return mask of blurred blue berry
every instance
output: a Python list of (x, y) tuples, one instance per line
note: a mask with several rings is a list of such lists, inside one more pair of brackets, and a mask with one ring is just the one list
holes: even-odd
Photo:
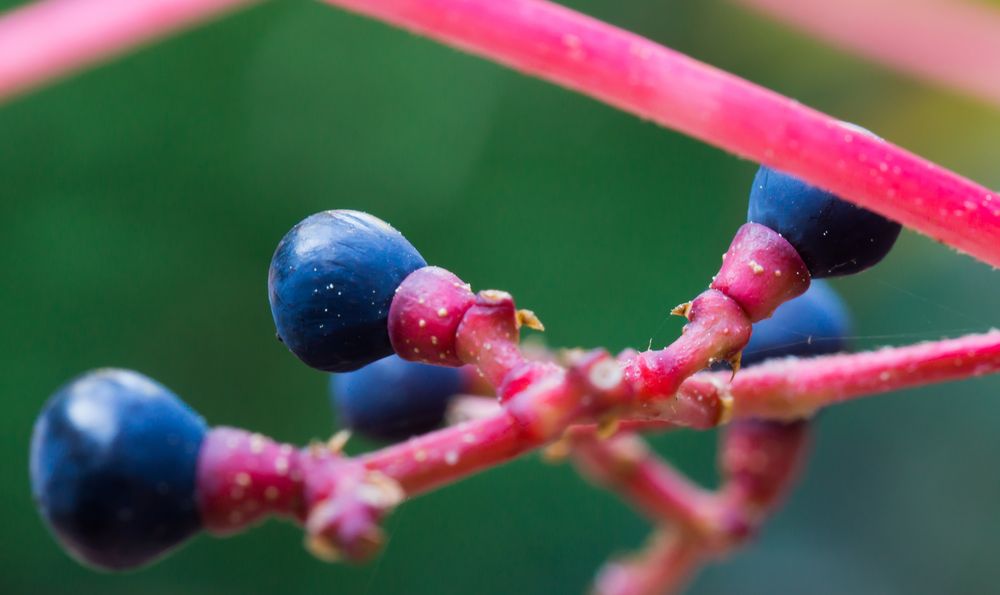
[(837, 294), (826, 282), (815, 280), (804, 294), (781, 305), (770, 318), (761, 321), (754, 325), (750, 341), (742, 354), (742, 364), (749, 366), (767, 359), (791, 356), (806, 357), (830, 354), (848, 350), (851, 331), (851, 318), (845, 305)]
[(195, 496), (197, 459), (206, 428), (204, 421), (165, 387), (134, 371), (104, 369), (87, 373), (62, 388), (50, 399), (36, 421), (31, 442), (30, 472), (33, 495), (40, 512), (62, 545), (83, 562), (103, 569), (116, 570), (134, 568), (152, 561), (199, 530), (201, 523)]
[(367, 436), (382, 440), (394, 441), (429, 431), (442, 424), (450, 398), (463, 391), (464, 381), (463, 371), (459, 368), (438, 366), (406, 361), (393, 354), (354, 372), (333, 375), (331, 381), (332, 402), (342, 425)]

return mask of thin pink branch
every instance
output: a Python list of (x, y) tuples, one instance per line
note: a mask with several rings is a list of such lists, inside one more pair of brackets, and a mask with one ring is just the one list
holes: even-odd
[(40, 0), (0, 15), (0, 102), (57, 78), (108, 59), (139, 45), (148, 43), (175, 31), (218, 16), (239, 6), (252, 4), (257, 0)]
[(1000, 106), (1000, 12), (982, 1), (952, 0), (839, 0), (835, 3), (824, 0), (735, 0), (783, 22), (798, 28), (848, 51), (931, 82), (950, 87)]
[(708, 532), (708, 527), (715, 505), (714, 494), (701, 489), (650, 450), (642, 438), (632, 433), (602, 439), (589, 431), (574, 431), (567, 432), (574, 463), (584, 477), (617, 493), (628, 503), (653, 522), (664, 525), (676, 524), (685, 531), (701, 535)]
[(837, 120), (780, 95), (636, 35), (544, 0), (323, 0), (328, 3), (374, 17), (582, 93), (740, 155), (793, 174), (998, 267), (1000, 263), (1000, 197), (995, 192), (887, 142), (857, 132)]
[[(914, 387), (996, 373), (1000, 370), (1000, 330), (987, 333), (856, 354), (827, 356), (805, 360), (788, 359), (762, 364), (740, 372), (728, 387), (733, 406), (733, 418), (760, 417), (779, 419), (811, 414), (819, 408), (851, 399)], [(697, 376), (688, 380), (694, 384), (702, 381)]]
[(662, 528), (654, 533), (643, 550), (634, 555), (607, 563), (600, 571), (595, 581), (593, 592), (597, 595), (664, 595), (678, 592), (689, 582), (698, 569), (708, 559), (708, 554), (697, 539), (689, 534)]

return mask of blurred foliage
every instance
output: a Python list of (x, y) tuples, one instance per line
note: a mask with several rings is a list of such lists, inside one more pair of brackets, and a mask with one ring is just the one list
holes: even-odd
[[(368, 210), (399, 227), (431, 262), (451, 268), (476, 286), (505, 288), (542, 317), (551, 344), (627, 348), (666, 344), (681, 328), (668, 309), (704, 288), (743, 213), (754, 165), (573, 94), (315, 2), (273, 2), (154, 46), (0, 108), (0, 261), (4, 330), (0, 346), (1, 460), (10, 473), (0, 490), (6, 539), (0, 542), (0, 593), (266, 593), (580, 593), (605, 557), (637, 547), (648, 531), (644, 523), (611, 496), (587, 487), (567, 466), (549, 467), (532, 456), (407, 504), (388, 522), (392, 539), (380, 560), (365, 567), (323, 565), (302, 551), (300, 530), (275, 522), (226, 541), (202, 537), (157, 566), (125, 576), (101, 575), (79, 566), (60, 551), (39, 521), (30, 500), (26, 464), (32, 421), (48, 394), (75, 373), (110, 364), (142, 370), (176, 390), (213, 423), (244, 426), (299, 443), (331, 432), (323, 376), (302, 366), (274, 339), (265, 290), (267, 264), (276, 242), (291, 225), (316, 210), (347, 207)], [(1000, 475), (985, 461), (999, 450), (997, 378), (920, 389), (839, 407), (822, 417), (812, 465), (799, 490), (752, 547), (701, 575), (692, 593), (979, 593), (992, 591), (1000, 576), (992, 555), (1000, 543)], [(999, 185), (1000, 111), (874, 67), (724, 2), (577, 0), (566, 4), (642, 34), (867, 128), (995, 188)], [(859, 347), (952, 336), (997, 325), (999, 277), (989, 268), (909, 233), (876, 271), (836, 283), (856, 312)], [(714, 435), (687, 432), (655, 438), (658, 449), (702, 481), (713, 481)]]

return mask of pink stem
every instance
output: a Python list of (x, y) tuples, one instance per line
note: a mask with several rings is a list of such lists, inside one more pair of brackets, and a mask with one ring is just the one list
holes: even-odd
[(368, 469), (381, 472), (397, 481), (408, 496), (417, 495), (479, 471), (499, 464), (541, 445), (541, 443), (524, 437), (519, 430), (516, 420), (505, 411), (498, 411), (494, 416), (467, 422), (415, 438), (362, 456), (360, 460)]
[(1000, 12), (982, 1), (950, 0), (839, 0), (835, 3), (824, 0), (735, 0), (788, 24), (802, 29), (841, 48), (932, 82), (954, 88), (1000, 106), (1000, 44)]
[(834, 119), (780, 95), (636, 35), (544, 0), (323, 0), (329, 3), (374, 17), (582, 93), (740, 155), (793, 174), (998, 267), (1000, 263), (1000, 198), (995, 192), (884, 141), (857, 132)]
[[(655, 412), (660, 422), (669, 423), (673, 403), (686, 396), (705, 403), (706, 408), (716, 410), (714, 403), (726, 403), (716, 423), (732, 418), (792, 419), (813, 413), (817, 408), (849, 399), (917, 386), (1000, 372), (1000, 330), (983, 334), (863, 353), (803, 359), (791, 359), (762, 364), (738, 373), (730, 384), (729, 373), (700, 373), (686, 380), (676, 395), (654, 394), (642, 396), (635, 410), (627, 409), (622, 413), (623, 421), (648, 419), (649, 412)], [(446, 428), (363, 456), (361, 460), (370, 469), (384, 473), (400, 483), (408, 495), (415, 495), (509, 460), (537, 448), (553, 438), (534, 431), (505, 407), (489, 417)], [(552, 384), (533, 395), (532, 401), (542, 403), (549, 394), (561, 395), (564, 387)]]
[(707, 558), (708, 554), (697, 539), (688, 534), (671, 532), (662, 529), (656, 533), (643, 551), (629, 558), (609, 562), (602, 568), (595, 581), (593, 592), (597, 595), (665, 595), (677, 592), (684, 587)]
[(239, 6), (251, 4), (257, 0), (40, 0), (0, 15), (0, 101), (80, 69), (110, 58), (133, 47), (222, 14)]
[(599, 438), (593, 432), (577, 430), (569, 434), (574, 462), (585, 477), (617, 493), (628, 503), (652, 521), (661, 524), (678, 524), (687, 531), (698, 534), (704, 533), (713, 502), (712, 495), (693, 484), (684, 476), (649, 450), (644, 441), (636, 434), (625, 434), (606, 439)]
[[(813, 413), (816, 409), (850, 399), (914, 387), (1000, 372), (1000, 330), (987, 333), (856, 354), (828, 356), (806, 360), (786, 359), (760, 365), (738, 373), (727, 389), (733, 401), (733, 418), (760, 417), (775, 419), (786, 419)], [(704, 383), (703, 374), (689, 379), (693, 384)], [(728, 379), (728, 374), (714, 377), (716, 381)]]

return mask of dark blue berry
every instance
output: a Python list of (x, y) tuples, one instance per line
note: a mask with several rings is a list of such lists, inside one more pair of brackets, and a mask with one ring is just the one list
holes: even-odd
[(846, 306), (832, 288), (823, 281), (814, 280), (808, 290), (802, 295), (781, 305), (770, 318), (761, 321), (754, 325), (750, 342), (743, 351), (742, 360), (743, 365), (752, 365), (767, 359), (791, 356), (806, 357), (830, 354), (846, 350), (851, 332), (851, 320)]
[(463, 390), (463, 373), (461, 369), (406, 361), (393, 355), (353, 372), (333, 375), (331, 382), (332, 402), (342, 425), (360, 433), (377, 439), (394, 441), (426, 432), (441, 425), (451, 398)]
[(841, 199), (833, 194), (808, 184), (790, 175), (762, 166), (754, 178), (749, 201), (748, 221), (764, 225), (781, 234), (798, 252), (814, 278), (830, 277), (854, 274), (871, 267), (883, 259), (891, 249), (901, 230), (900, 224)]
[(199, 530), (201, 523), (195, 496), (197, 459), (206, 428), (204, 421), (166, 388), (140, 374), (126, 370), (106, 369), (87, 373), (60, 389), (48, 402), (36, 422), (31, 442), (30, 469), (32, 489), (38, 509), (58, 539), (76, 557), (88, 564), (110, 570), (130, 569), (152, 561)]
[(351, 371), (393, 353), (387, 330), (389, 308), (397, 287), (412, 272), (427, 265), (419, 253), (398, 231), (376, 217), (357, 211), (337, 210), (318, 213), (307, 218), (291, 229), (278, 245), (269, 269), (269, 294), (272, 313), (279, 337), (292, 352), (310, 367), (332, 372)]

